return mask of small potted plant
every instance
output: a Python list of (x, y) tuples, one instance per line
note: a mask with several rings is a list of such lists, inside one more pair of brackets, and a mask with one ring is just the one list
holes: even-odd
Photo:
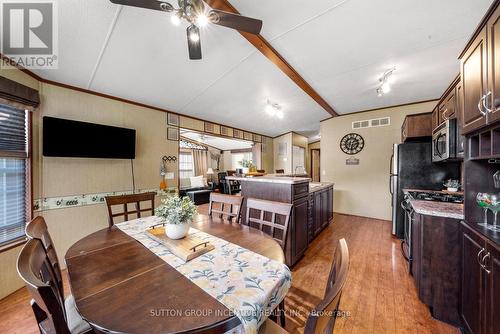
[(180, 239), (186, 236), (189, 230), (192, 219), (197, 212), (195, 204), (187, 197), (181, 198), (177, 196), (173, 196), (166, 199), (162, 200), (162, 205), (155, 210), (155, 215), (163, 219), (165, 226), (165, 232), (168, 237), (172, 239)]
[(243, 174), (248, 174), (250, 168), (253, 167), (253, 161), (251, 160), (244, 159), (238, 163), (243, 167)]
[(447, 191), (452, 192), (457, 192), (461, 186), (459, 181), (457, 180), (449, 179), (444, 185), (447, 189)]

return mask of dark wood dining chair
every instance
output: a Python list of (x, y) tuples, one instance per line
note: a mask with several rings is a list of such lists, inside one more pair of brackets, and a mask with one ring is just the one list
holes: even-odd
[[(108, 209), (108, 221), (110, 227), (114, 225), (114, 218), (117, 217), (124, 216), (124, 221), (130, 220), (128, 215), (134, 215), (136, 216), (132, 219), (141, 218), (143, 212), (149, 212), (154, 215), (155, 206), (154, 201), (156, 193), (154, 192), (149, 192), (145, 193), (127, 195), (109, 196), (105, 197), (106, 204)], [(113, 213), (112, 206), (123, 205), (123, 212)], [(141, 202), (150, 202), (150, 207), (146, 208), (141, 208)], [(134, 204), (134, 209), (129, 210), (129, 204)]]
[(211, 192), (210, 195), (210, 199), (208, 215), (212, 217), (214, 213), (220, 218), (224, 218), (232, 222), (234, 217), (235, 222), (239, 222), (240, 218), (241, 207), (242, 203), (243, 197), (239, 196), (229, 195)]
[[(349, 253), (347, 244), (344, 238), (338, 242), (327, 283), (324, 299), (310, 312), (305, 325), (304, 334), (329, 334), (333, 333), (336, 318), (338, 314), (340, 300), (343, 288), (347, 279), (349, 264)], [(259, 334), (286, 334), (288, 332), (271, 320), (267, 319), (259, 329)]]
[[(246, 199), (246, 222), (249, 226), (257, 228), (270, 236), (279, 243), (285, 253), (286, 249), (288, 227), (293, 206), (292, 204), (251, 198)], [(281, 326), (285, 327), (285, 318), (284, 301), (282, 301), (278, 307)], [(277, 217), (282, 217), (281, 219)]]
[(276, 169), (275, 172), (277, 174), (284, 174), (284, 169)]
[[(277, 202), (251, 198), (246, 199), (246, 222), (250, 227), (255, 227), (273, 237), (280, 245), (284, 251), (286, 250), (287, 232), (292, 209), (294, 205), (287, 203)], [(279, 216), (282, 217), (281, 221), (277, 221)], [(270, 216), (270, 219), (265, 219), (266, 217)]]
[(64, 292), (62, 274), (59, 262), (55, 248), (51, 237), (48, 231), (48, 228), (44, 218), (40, 216), (37, 216), (27, 224), (25, 228), (25, 232), (28, 238), (40, 240), (45, 251), (51, 268), (53, 272), (59, 291), (60, 298), (64, 301)]
[(56, 278), (53, 274), (53, 270), (41, 240), (37, 239), (30, 239), (24, 246), (19, 255), (17, 265), (17, 269), (26, 286), (32, 297), (31, 304), (40, 332), (41, 333), (70, 334), (93, 333), (92, 329), (88, 323), (83, 320), (77, 310), (72, 297), (63, 302), (59, 299)]

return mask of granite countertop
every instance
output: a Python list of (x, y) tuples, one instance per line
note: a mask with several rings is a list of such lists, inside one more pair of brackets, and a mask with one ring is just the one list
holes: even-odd
[(328, 182), (310, 182), (309, 185), (309, 193), (312, 193), (329, 187), (334, 185), (334, 183)]
[(445, 190), (434, 190), (416, 189), (403, 189), (403, 191), (406, 195), (409, 192), (418, 192), (433, 193), (437, 193), (455, 195), (464, 195), (464, 192), (462, 191), (452, 192)]
[(411, 199), (410, 203), (415, 211), (415, 212), (420, 214), (441, 217), (463, 220), (464, 219), (463, 208), (463, 204), (444, 202), (427, 201), (421, 200), (417, 200)]
[(307, 177), (299, 177), (277, 176), (271, 176), (265, 175), (267, 176), (253, 177), (226, 176), (227, 181), (228, 180), (254, 182), (270, 183), (287, 184), (296, 184), (307, 183), (311, 181), (311, 179)]

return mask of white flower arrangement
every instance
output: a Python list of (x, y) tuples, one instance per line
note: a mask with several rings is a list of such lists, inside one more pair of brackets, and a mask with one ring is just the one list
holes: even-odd
[(190, 199), (189, 197), (185, 197), (181, 198), (177, 196), (173, 196), (166, 199), (162, 200), (162, 205), (155, 209), (155, 215), (164, 219), (167, 224), (183, 224), (188, 223), (192, 220), (193, 216), (197, 214), (197, 209), (194, 203)]

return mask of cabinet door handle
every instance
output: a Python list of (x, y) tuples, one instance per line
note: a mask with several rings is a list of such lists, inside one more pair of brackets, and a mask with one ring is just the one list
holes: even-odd
[(478, 262), (481, 266), (482, 268), (483, 266), (481, 256), (481, 255), (485, 250), (485, 248), (480, 248), (482, 249), (478, 252), (477, 257)]
[(492, 109), (489, 109), (486, 105), (486, 99), (493, 94), (492, 93), (491, 91), (487, 91), (489, 92), (483, 97), (482, 101), (482, 105), (485, 111), (486, 109), (486, 112), (482, 115), (486, 115), (486, 113), (491, 113), (492, 111)]
[(482, 263), (481, 265), (482, 267), (486, 272), (488, 274), (492, 273), (490, 272), (492, 271), (487, 269), (485, 264), (485, 260), (490, 257), (490, 252), (488, 252), (482, 259)]
[(482, 103), (484, 100), (486, 95), (483, 95), (480, 99), (477, 106), (480, 113), (484, 116), (486, 116), (486, 112), (482, 110)]

